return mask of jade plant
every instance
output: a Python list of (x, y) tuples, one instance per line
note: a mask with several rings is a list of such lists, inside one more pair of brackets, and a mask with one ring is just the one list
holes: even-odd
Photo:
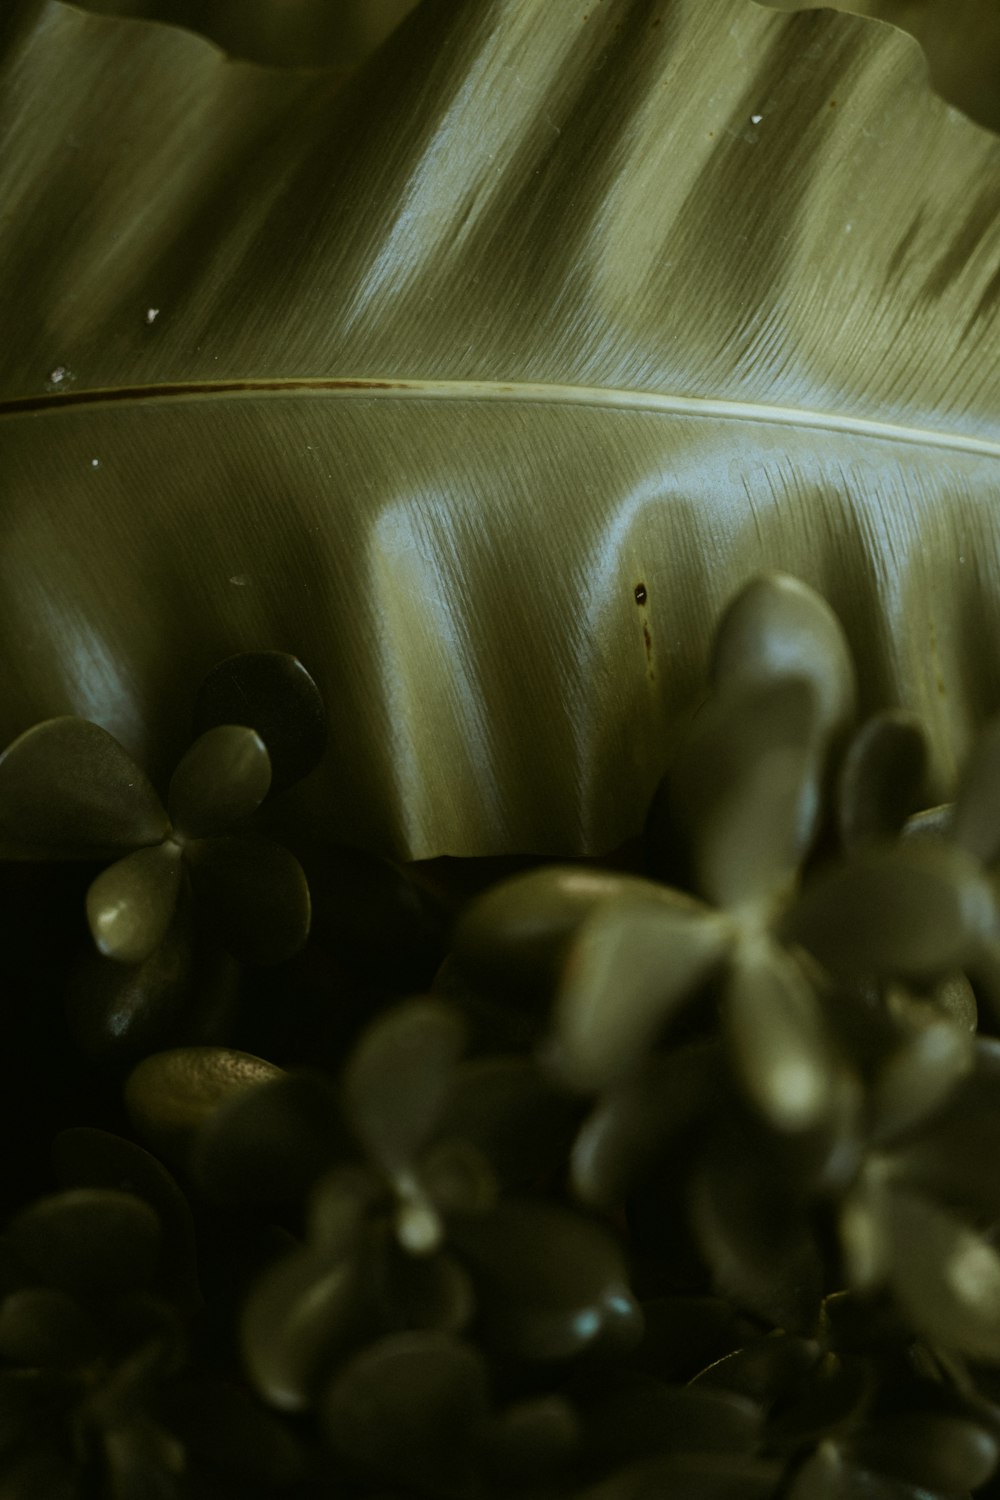
[(407, 0), (193, 5), (190, 0), (11, 0), (0, 23), (0, 484), (4, 497), (0, 751), (0, 990), (6, 1013), (0, 1237), (0, 1496), (38, 1500), (961, 1500), (1000, 1492), (1000, 668), (997, 657), (998, 125), (993, 0), (839, 0), (834, 10), (736, 0)]

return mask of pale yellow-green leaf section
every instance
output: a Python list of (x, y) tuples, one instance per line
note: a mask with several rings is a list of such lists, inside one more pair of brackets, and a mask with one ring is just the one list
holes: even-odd
[(608, 848), (638, 828), (678, 718), (696, 694), (713, 620), (729, 593), (756, 569), (780, 566), (817, 586), (840, 613), (858, 656), (864, 706), (898, 701), (927, 716), (942, 791), (972, 730), (1000, 699), (1000, 144), (931, 95), (920, 49), (898, 31), (827, 11), (787, 16), (736, 0), (453, 1), (426, 4), (354, 82), (234, 65), (188, 34), (51, 7), (7, 67), (0, 97), (0, 627), (4, 736), (47, 714), (86, 712), (163, 769), (185, 738), (187, 706), (201, 671), (232, 650), (271, 647), (299, 653), (332, 705), (333, 746), (300, 801), (330, 831), (415, 856)]

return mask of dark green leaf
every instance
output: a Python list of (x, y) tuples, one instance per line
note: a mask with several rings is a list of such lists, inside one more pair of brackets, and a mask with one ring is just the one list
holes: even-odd
[(70, 975), (67, 1012), (78, 1044), (87, 1056), (131, 1065), (152, 1051), (178, 1044), (215, 1044), (228, 1039), (237, 1004), (239, 971), (233, 957), (192, 930), (190, 903), (182, 893), (175, 920), (163, 940), (143, 964), (127, 965), (105, 958), (91, 949), (82, 955)]
[(423, 1332), (392, 1335), (376, 1342), (345, 1365), (324, 1398), (323, 1410), (326, 1432), (337, 1454), (368, 1481), (404, 1483), (455, 1500), (473, 1493), (474, 1447), (490, 1413), (486, 1367), (477, 1349), (447, 1334)]
[(725, 996), (724, 1029), (735, 1070), (750, 1100), (774, 1128), (783, 1131), (803, 1131), (818, 1126), (829, 1116), (834, 1105), (836, 1060), (818, 1002), (801, 966), (779, 945), (764, 938), (739, 944), (735, 950)]
[(752, 684), (766, 684), (805, 677), (817, 693), (820, 724), (827, 735), (845, 727), (853, 714), (855, 699), (854, 667), (841, 623), (826, 601), (805, 583), (785, 573), (771, 572), (758, 577), (742, 588), (725, 610), (715, 632), (711, 669), (713, 685), (726, 694)]
[(558, 1484), (574, 1461), (581, 1442), (581, 1424), (577, 1413), (565, 1398), (559, 1395), (546, 1395), (519, 1401), (494, 1418), (483, 1437), (483, 1460), (486, 1470), (514, 1489), (516, 1493), (532, 1492), (532, 1487), (547, 1483)]
[(908, 817), (923, 805), (928, 766), (928, 745), (921, 722), (916, 716), (897, 709), (886, 709), (866, 720), (853, 738), (841, 768), (837, 791), (837, 808), (840, 839), (848, 850), (868, 841), (891, 839), (901, 831)]
[(707, 1384), (682, 1387), (667, 1385), (644, 1376), (621, 1383), (587, 1412), (587, 1446), (604, 1464), (651, 1456), (685, 1453), (753, 1453), (762, 1436), (764, 1409), (748, 1398)]
[(860, 1465), (930, 1490), (952, 1493), (979, 1488), (995, 1472), (1000, 1455), (996, 1437), (972, 1420), (946, 1413), (921, 1411), (882, 1415), (872, 1426), (857, 1433), (850, 1442), (851, 1457)]
[(625, 1263), (616, 1244), (599, 1225), (554, 1203), (529, 1200), (502, 1200), (491, 1214), (453, 1222), (448, 1238), (465, 1260), (472, 1273), (486, 1337), (494, 1348), (529, 1359), (561, 1359), (577, 1353), (597, 1339), (621, 1311), (633, 1308)]
[(818, 693), (808, 679), (781, 677), (775, 680), (741, 682), (711, 699), (698, 716), (675, 773), (673, 793), (678, 819), (692, 826), (698, 888), (711, 900), (727, 908), (772, 901), (788, 888), (815, 835), (820, 808), (818, 785), (823, 750)]
[(100, 874), (89, 887), (86, 900), (87, 918), (94, 941), (101, 954), (124, 964), (140, 964), (150, 957), (163, 940), (174, 918), (182, 876), (181, 848), (170, 839), (155, 847), (139, 849), (119, 860)]
[(81, 1365), (92, 1362), (102, 1350), (98, 1326), (84, 1308), (67, 1293), (55, 1288), (31, 1287), (8, 1294), (0, 1305), (0, 1359), (10, 1364), (38, 1367), (54, 1367)]
[(735, 1128), (715, 1143), (693, 1181), (691, 1204), (694, 1226), (702, 1249), (713, 1271), (718, 1290), (738, 1305), (790, 1331), (815, 1327), (822, 1291), (822, 1266), (802, 1200), (783, 1178), (780, 1167), (767, 1159), (762, 1144), (745, 1131), (742, 1140)]
[(20, 1260), (46, 1284), (74, 1293), (88, 1294), (117, 1293), (148, 1285), (156, 1269), (161, 1240), (159, 1218), (147, 1202), (136, 1194), (111, 1189), (81, 1188), (38, 1199), (16, 1215), (8, 1229), (10, 1245)]
[(212, 1047), (173, 1048), (145, 1059), (132, 1071), (125, 1086), (125, 1104), (136, 1133), (158, 1154), (171, 1163), (187, 1166), (196, 1134), (215, 1109), (233, 1094), (283, 1076), (283, 1071), (267, 1061), (233, 1049)]
[(586, 867), (553, 865), (531, 870), (499, 883), (477, 898), (462, 915), (453, 934), (453, 954), (464, 972), (487, 987), (495, 988), (498, 982), (515, 990), (526, 985), (537, 988), (554, 978), (557, 964), (568, 940), (590, 914), (611, 898), (646, 895), (659, 900), (662, 890), (649, 882), (615, 872)]
[(195, 841), (187, 846), (193, 888), (200, 918), (213, 937), (242, 961), (267, 965), (289, 959), (302, 948), (308, 938), (311, 916), (309, 891), (303, 870), (293, 855), (282, 846), (259, 839), (222, 837)]
[(567, 951), (560, 979), (556, 1011), (560, 1070), (571, 1085), (584, 1091), (617, 1086), (640, 1066), (660, 1031), (699, 984), (717, 968), (733, 938), (730, 922), (699, 903), (664, 888), (657, 893), (624, 895), (601, 904), (581, 925)]
[(454, 1081), (456, 1068), (464, 1046), (464, 1027), (455, 1011), (438, 1001), (420, 999), (399, 1005), (368, 1028), (348, 1063), (344, 1079), (345, 1103), (353, 1126), (369, 1155), (388, 1173), (397, 1174), (412, 1166), (414, 1155), (437, 1128)]
[(255, 811), (268, 793), (271, 783), (271, 764), (264, 742), (253, 728), (224, 723), (204, 732), (187, 751), (174, 772), (169, 788), (167, 808), (174, 827), (184, 836), (197, 838), (220, 834)]
[(382, 1225), (382, 1232), (377, 1232), (370, 1247), (374, 1310), (382, 1327), (388, 1332), (411, 1330), (436, 1330), (449, 1333), (460, 1333), (470, 1321), (475, 1309), (475, 1295), (468, 1272), (450, 1253), (443, 1251), (430, 1255), (414, 1256), (401, 1247), (397, 1238)]
[(872, 1100), (873, 1128), (878, 1138), (885, 1139), (902, 1133), (933, 1114), (943, 1105), (962, 1078), (971, 1072), (974, 1060), (973, 1035), (948, 1018), (914, 1025), (897, 1050), (885, 1063), (877, 1079)]
[(94, 723), (75, 717), (60, 717), (36, 725), (14, 741), (0, 757), (0, 836), (13, 842), (43, 848), (53, 853), (87, 855), (123, 851), (160, 842), (169, 831), (168, 819), (151, 784), (116, 739)]
[(990, 1363), (1000, 1363), (1000, 1254), (985, 1237), (955, 1215), (915, 1193), (886, 1183), (878, 1186), (855, 1212), (869, 1214), (869, 1224), (854, 1227), (855, 1244), (859, 1234), (867, 1234), (872, 1242), (872, 1270), (883, 1271), (902, 1310), (915, 1332), (950, 1351)]
[(788, 919), (788, 932), (834, 972), (849, 977), (885, 976), (938, 977), (963, 966), (975, 954), (994, 919), (994, 897), (978, 863), (961, 850), (941, 844), (908, 841), (904, 844), (866, 848), (814, 878), (805, 888)]
[(573, 1500), (682, 1500), (772, 1500), (781, 1476), (781, 1468), (778, 1464), (746, 1455), (695, 1454), (644, 1459), (629, 1465), (612, 1478), (578, 1492)]
[(345, 1155), (347, 1144), (332, 1084), (319, 1075), (304, 1074), (273, 1078), (250, 1090), (227, 1097), (205, 1120), (193, 1145), (192, 1164), (200, 1189), (220, 1203), (273, 1205), (299, 1202), (319, 1177), (341, 1155)]
[(438, 1129), (442, 1138), (454, 1137), (470, 1143), (481, 1151), (506, 1187), (523, 1187), (546, 1179), (567, 1157), (579, 1115), (578, 1103), (553, 1087), (533, 1060), (515, 1056), (489, 1056), (462, 1060), (456, 1071), (453, 1086)]
[(606, 1093), (579, 1131), (571, 1153), (571, 1179), (574, 1190), (584, 1202), (607, 1207), (621, 1200), (665, 1148), (710, 1108), (724, 1086), (720, 1047), (715, 1043), (684, 1047), (650, 1058), (643, 1071), (616, 1090)]
[(128, 1191), (144, 1199), (157, 1213), (162, 1233), (164, 1273), (174, 1294), (184, 1305), (195, 1306), (200, 1301), (195, 1250), (194, 1226), (190, 1206), (172, 1174), (152, 1155), (133, 1142), (99, 1128), (75, 1127), (59, 1132), (52, 1145), (52, 1163), (56, 1179), (61, 1188), (107, 1188)]
[(199, 735), (219, 725), (244, 725), (256, 731), (267, 750), (271, 772), (270, 785), (276, 792), (302, 779), (320, 762), (327, 742), (327, 716), (319, 690), (304, 666), (294, 656), (278, 651), (240, 653), (219, 663), (205, 678), (199, 690), (194, 711), (194, 730)]
[(286, 1411), (301, 1410), (313, 1402), (325, 1374), (363, 1334), (370, 1318), (362, 1260), (359, 1255), (361, 1228), (358, 1224), (354, 1245), (335, 1255), (325, 1247), (296, 1250), (258, 1277), (241, 1317), (241, 1340), (246, 1367), (255, 1389), (272, 1405)]

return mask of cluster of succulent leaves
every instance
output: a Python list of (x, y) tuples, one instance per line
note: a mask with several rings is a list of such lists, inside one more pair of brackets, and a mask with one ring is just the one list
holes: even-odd
[(642, 1500), (647, 1497), (924, 1500), (987, 1488), (1000, 1462), (1000, 1040), (993, 1034), (1000, 995), (1000, 725), (985, 725), (949, 803), (929, 807), (926, 746), (917, 720), (893, 708), (858, 721), (854, 668), (837, 617), (798, 580), (772, 573), (750, 581), (717, 622), (706, 689), (679, 736), (641, 836), (606, 863), (523, 861), (514, 875), (484, 860), (397, 867), (370, 853), (321, 846), (282, 806), (281, 791), (307, 776), (324, 751), (327, 717), (306, 668), (283, 653), (250, 653), (221, 662), (195, 693), (194, 739), (162, 800), (128, 753), (97, 725), (60, 718), (26, 731), (0, 757), (0, 834), (5, 846), (3, 980), (8, 1008), (6, 1227), (0, 1243), (0, 1437), (3, 1496), (357, 1496), (467, 1500)]

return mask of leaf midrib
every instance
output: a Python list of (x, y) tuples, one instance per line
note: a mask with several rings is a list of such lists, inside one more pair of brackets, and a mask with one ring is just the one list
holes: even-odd
[(1000, 459), (1000, 441), (960, 432), (866, 419), (812, 409), (597, 386), (501, 381), (291, 377), (282, 379), (220, 380), (61, 391), (0, 401), (0, 418), (68, 410), (84, 406), (126, 405), (266, 395), (286, 397), (321, 394), (333, 398), (444, 400), (486, 400), (528, 404), (581, 405), (717, 420), (757, 423), (830, 431), (879, 440), (958, 451)]

